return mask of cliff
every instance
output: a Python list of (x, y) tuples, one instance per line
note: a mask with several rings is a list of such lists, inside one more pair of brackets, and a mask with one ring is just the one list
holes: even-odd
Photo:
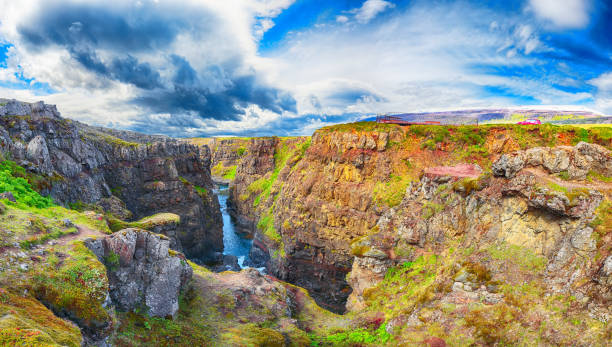
[[(353, 290), (348, 308), (363, 307), (361, 295), (365, 289), (378, 282), (392, 265), (415, 259), (412, 249), (427, 248), (425, 240), (445, 237), (437, 217), (453, 227), (452, 235), (466, 235), (465, 225), (482, 230), (500, 227), (504, 230), (537, 230), (536, 234), (556, 239), (547, 246), (557, 250), (572, 236), (553, 236), (553, 231), (541, 234), (542, 230), (569, 230), (581, 234), (599, 203), (607, 199), (605, 181), (610, 175), (606, 158), (597, 148), (610, 148), (610, 137), (602, 133), (575, 128), (544, 125), (540, 127), (496, 126), (433, 127), (423, 126), (406, 127), (363, 123), (337, 126), (318, 130), (311, 138), (284, 138), (250, 139), (245, 156), (238, 163), (235, 178), (231, 184), (231, 204), (245, 227), (255, 231), (252, 259), (266, 264), (269, 271), (277, 277), (307, 288), (319, 304), (336, 311), (344, 311), (345, 302)], [(462, 192), (444, 195), (463, 208), (461, 218), (455, 210), (447, 211), (445, 201), (418, 201), (417, 187), (429, 185), (421, 182), (440, 173), (452, 178), (453, 182), (446, 182), (446, 188), (455, 184), (461, 189), (461, 180), (475, 180), (480, 177), (493, 177), (492, 172), (504, 178), (491, 178), (494, 183), (489, 189), (506, 194), (489, 196), (487, 201), (479, 201), (487, 212), (480, 218), (471, 219), (473, 201)], [(559, 197), (546, 207), (548, 196), (533, 187), (555, 184), (563, 188), (564, 179), (583, 182), (570, 184), (570, 188), (580, 188), (571, 196), (585, 189), (592, 192), (582, 197), (593, 204), (586, 211), (573, 207), (573, 213), (560, 210), (575, 202)], [(517, 171), (528, 165), (527, 173), (535, 169), (533, 179), (513, 190), (505, 187), (516, 183), (501, 173), (505, 163), (518, 156)], [(383, 224), (389, 214), (399, 209), (422, 213), (409, 219), (418, 227), (402, 240), (393, 235), (404, 232), (397, 223)], [(389, 259), (389, 249), (370, 249), (364, 238), (372, 234), (391, 239), (400, 244), (394, 256)], [(524, 209), (544, 209), (554, 220), (546, 227), (539, 228), (529, 224), (535, 217)], [(517, 205), (515, 213), (523, 223), (502, 224), (512, 213), (502, 207)], [(490, 238), (503, 243), (514, 236), (495, 235)], [(431, 217), (439, 230), (429, 231), (427, 219)], [(582, 140), (599, 143), (605, 147), (594, 147), (585, 143), (577, 144)], [(525, 159), (520, 148), (529, 149), (531, 157)], [(555, 217), (560, 213), (570, 213), (565, 219)], [(368, 252), (374, 252), (374, 256), (357, 256)], [(543, 173), (537, 170), (548, 167), (552, 169)], [(468, 242), (454, 247), (471, 247)], [(379, 232), (384, 227), (387, 233)]]
[[(210, 154), (205, 148), (200, 149), (185, 142), (162, 136), (153, 136), (89, 126), (61, 118), (54, 107), (40, 103), (32, 104), (10, 101), (0, 108), (0, 146), (6, 157), (13, 160), (30, 172), (36, 189), (61, 204), (75, 206), (96, 204), (117, 213), (123, 205), (130, 211), (133, 218), (140, 218), (160, 212), (172, 212), (181, 216), (181, 223), (178, 227), (177, 238), (173, 243), (178, 251), (183, 251), (188, 257), (209, 260), (222, 249), (222, 222), (217, 199), (211, 191), (212, 183), (209, 170)], [(122, 201), (109, 200), (113, 196)]]

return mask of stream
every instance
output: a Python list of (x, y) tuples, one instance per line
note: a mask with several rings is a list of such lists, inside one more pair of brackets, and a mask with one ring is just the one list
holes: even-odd
[(249, 267), (244, 265), (245, 261), (249, 259), (249, 254), (252, 244), (252, 240), (244, 237), (236, 231), (235, 225), (229, 213), (228, 212), (227, 201), (229, 197), (229, 189), (227, 184), (220, 184), (220, 182), (214, 192), (218, 197), (223, 220), (223, 236), (224, 250), (223, 254), (228, 255), (233, 255), (237, 257), (239, 266), (243, 268)]

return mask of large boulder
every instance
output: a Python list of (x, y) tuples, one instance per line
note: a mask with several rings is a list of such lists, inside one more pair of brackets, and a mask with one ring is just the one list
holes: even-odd
[(169, 240), (162, 235), (154, 234), (141, 229), (130, 228), (122, 230), (103, 239), (88, 241), (87, 245), (106, 266), (108, 275), (111, 299), (120, 310), (130, 311), (140, 307), (146, 307), (148, 315), (161, 317), (174, 316), (178, 310), (178, 298), (180, 292), (191, 278), (193, 271), (182, 255), (169, 249)]

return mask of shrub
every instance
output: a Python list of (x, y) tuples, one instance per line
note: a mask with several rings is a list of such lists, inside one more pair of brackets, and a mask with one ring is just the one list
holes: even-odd
[(25, 176), (25, 170), (11, 161), (2, 161), (0, 164), (0, 192), (11, 192), (15, 198), (17, 202), (30, 207), (45, 208), (53, 205), (52, 201), (50, 198), (42, 196), (32, 188), (31, 184), (23, 177), (15, 177), (17, 176)]

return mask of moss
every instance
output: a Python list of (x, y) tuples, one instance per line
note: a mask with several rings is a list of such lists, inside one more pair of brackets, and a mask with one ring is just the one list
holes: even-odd
[(607, 183), (612, 183), (612, 177), (605, 176), (596, 172), (592, 171), (589, 171), (587, 175), (587, 179), (591, 181), (596, 180)]
[(208, 196), (208, 192), (206, 188), (194, 185), (194, 188), (198, 193), (201, 197), (206, 198)]
[(504, 243), (499, 243), (497, 244), (493, 244), (486, 248), (487, 253), (494, 259), (512, 262), (520, 266), (524, 270), (531, 273), (538, 273), (544, 270), (547, 260), (543, 257), (539, 256), (529, 249), (521, 246)]
[(85, 247), (83, 243), (79, 241), (68, 246), (66, 250), (67, 254), (61, 260), (54, 264), (53, 262), (37, 267), (32, 278), (31, 288), (36, 297), (57, 312), (67, 312), (70, 317), (81, 325), (90, 327), (98, 326), (104, 322), (110, 322), (111, 318), (103, 306), (108, 290), (108, 281), (106, 275), (106, 270), (91, 251)]
[(564, 171), (562, 171), (558, 173), (558, 177), (564, 180), (568, 180), (570, 179), (569, 174), (570, 173), (566, 170)]
[(384, 205), (390, 207), (394, 207), (400, 204), (405, 194), (406, 190), (412, 179), (409, 175), (394, 175), (392, 174), (386, 182), (376, 182), (373, 189), (372, 199), (376, 204), (380, 206)]
[(172, 213), (159, 213), (154, 215), (142, 218), (141, 220), (131, 222), (123, 221), (112, 216), (107, 216), (106, 221), (107, 219), (108, 226), (112, 232), (116, 232), (122, 229), (131, 228), (135, 228), (144, 229), (150, 231), (155, 227), (164, 225), (173, 224), (180, 224), (180, 216), (176, 214)]
[(512, 327), (519, 313), (516, 309), (503, 303), (499, 303), (491, 306), (487, 306), (474, 310), (468, 312), (464, 319), (467, 326), (475, 328), (475, 335), (483, 340), (486, 344), (498, 344), (505, 345), (510, 343), (506, 340), (507, 334), (507, 329)]
[(233, 180), (235, 179), (237, 167), (236, 165), (232, 166), (221, 176), (225, 179), (234, 181)]
[(386, 323), (383, 323), (373, 331), (368, 330), (364, 328), (360, 328), (350, 331), (333, 334), (323, 337), (322, 338), (315, 335), (311, 335), (311, 338), (318, 343), (328, 343), (334, 346), (352, 346), (356, 345), (360, 346), (365, 344), (367, 345), (378, 346), (385, 345), (391, 341), (392, 337), (393, 336), (386, 331)]
[(422, 211), (423, 211), (421, 215), (423, 219), (428, 219), (444, 210), (444, 205), (438, 204), (433, 202), (427, 201), (423, 206)]
[(260, 218), (258, 222), (257, 227), (267, 238), (275, 242), (278, 246), (278, 251), (281, 256), (285, 256), (284, 246), (281, 235), (279, 234), (274, 225), (273, 207), (270, 207)]
[(82, 338), (79, 329), (69, 322), (61, 319), (56, 316), (38, 301), (28, 296), (21, 296), (0, 287), (0, 346), (22, 346), (26, 347), (51, 346), (80, 346)]
[(233, 346), (250, 346), (255, 347), (259, 346), (280, 347), (285, 346), (285, 338), (280, 332), (267, 328), (258, 327), (256, 324), (247, 324), (236, 328), (228, 328), (221, 334), (221, 340), (228, 345)]
[(235, 149), (235, 151), (239, 157), (242, 157), (246, 152), (246, 148), (243, 146), (240, 147)]
[(227, 167), (222, 164), (224, 163), (219, 162), (218, 164), (214, 166), (211, 170), (212, 175), (214, 176), (221, 177), (227, 180), (234, 180), (236, 175), (237, 165), (227, 166)]

